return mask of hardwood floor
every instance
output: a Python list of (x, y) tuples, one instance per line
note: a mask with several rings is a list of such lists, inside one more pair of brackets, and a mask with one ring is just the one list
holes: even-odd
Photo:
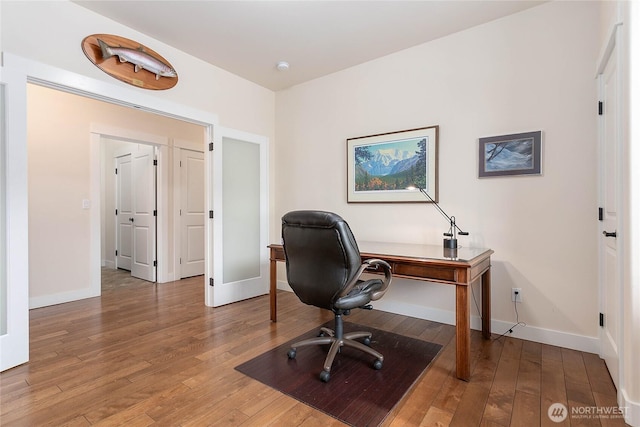
[[(217, 308), (204, 307), (204, 286), (202, 276), (159, 285), (133, 279), (125, 272), (105, 271), (102, 297), (37, 309), (30, 311), (30, 362), (0, 374), (1, 407), (0, 422), (1, 426), (86, 426), (90, 425), (167, 426), (249, 425), (254, 426), (320, 426), (343, 425), (332, 418), (235, 371), (234, 367), (332, 318), (331, 313), (304, 305), (292, 294), (280, 291), (278, 323), (270, 322), (268, 295)], [(484, 341), (478, 331), (472, 331), (472, 377), (468, 383), (454, 378), (455, 343), (453, 326), (373, 310), (353, 312), (349, 320), (381, 329), (443, 344), (444, 348), (432, 365), (385, 421), (389, 426), (553, 426), (546, 412), (552, 403), (559, 402), (571, 407), (616, 407), (615, 389), (603, 362), (597, 355), (506, 337)], [(561, 425), (625, 425), (621, 419), (568, 417)]]

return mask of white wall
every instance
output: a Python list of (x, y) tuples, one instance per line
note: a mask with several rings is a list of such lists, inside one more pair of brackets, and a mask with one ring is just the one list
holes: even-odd
[[(516, 329), (515, 335), (597, 352), (597, 156), (595, 66), (599, 49), (597, 3), (553, 2), (276, 93), (276, 207), (272, 235), (280, 235), (279, 217), (291, 209), (324, 209), (338, 212), (351, 224), (357, 239), (423, 243), (440, 243), (447, 225), (435, 208), (425, 204), (346, 204), (346, 138), (439, 124), (439, 192), (441, 205), (471, 236), (459, 238), (462, 245), (489, 247), (496, 251), (492, 259), (492, 312), (494, 332), (502, 333), (516, 318), (510, 296), (511, 287), (521, 287), (524, 302), (518, 306), (519, 318), (528, 326)], [(543, 176), (491, 178), (478, 179), (477, 161), (478, 137), (542, 130), (543, 134)], [(454, 289), (398, 279), (377, 307), (453, 323)]]
[(99, 69), (86, 58), (81, 48), (81, 42), (87, 36), (98, 33), (116, 34), (137, 41), (159, 53), (171, 63), (178, 72), (179, 82), (174, 88), (164, 91), (143, 91), (155, 96), (205, 111), (217, 113), (221, 125), (271, 137), (273, 132), (274, 93), (269, 90), (195, 58), (183, 52), (66, 0), (42, 1), (10, 1), (2, 0), (1, 50), (96, 79), (132, 88), (134, 87), (117, 81)]

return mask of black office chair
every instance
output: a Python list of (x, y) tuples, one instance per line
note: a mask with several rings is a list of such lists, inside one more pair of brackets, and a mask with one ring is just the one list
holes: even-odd
[[(336, 355), (342, 346), (353, 347), (376, 357), (373, 367), (381, 370), (384, 359), (383, 355), (369, 347), (372, 333), (368, 332), (356, 332), (344, 333), (342, 315), (348, 315), (353, 308), (371, 309), (369, 302), (380, 299), (384, 294), (392, 278), (390, 265), (382, 260), (372, 259), (361, 262), (361, 256), (355, 239), (347, 223), (339, 216), (333, 213), (318, 211), (292, 211), (282, 217), (282, 234), (288, 283), (301, 301), (307, 304), (333, 311), (335, 315), (335, 329), (321, 328), (320, 336), (294, 343), (288, 353), (289, 359), (295, 359), (298, 347), (317, 344), (331, 344), (319, 379), (325, 382), (329, 381), (331, 366)], [(360, 276), (368, 268), (384, 270), (384, 279), (360, 280)], [(364, 338), (364, 344), (355, 339)]]

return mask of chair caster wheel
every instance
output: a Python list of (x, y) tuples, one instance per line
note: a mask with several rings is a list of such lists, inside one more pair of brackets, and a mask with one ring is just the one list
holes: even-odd
[(384, 363), (380, 360), (376, 360), (373, 365), (373, 368), (377, 370), (380, 370), (382, 368), (383, 364)]
[(319, 377), (322, 382), (328, 382), (330, 378), (330, 373), (326, 371), (323, 370), (320, 374)]
[(370, 337), (366, 337), (363, 342), (365, 345), (370, 346), (371, 342), (371, 338)]
[(296, 355), (296, 350), (292, 349), (290, 349), (287, 354), (288, 358), (291, 359), (295, 359)]

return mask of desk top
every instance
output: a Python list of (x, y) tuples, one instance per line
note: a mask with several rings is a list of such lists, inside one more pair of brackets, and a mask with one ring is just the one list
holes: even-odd
[(469, 262), (478, 257), (490, 255), (494, 251), (486, 248), (474, 248), (460, 247), (455, 250), (449, 249), (445, 249), (440, 245), (431, 245), (399, 243), (359, 241), (358, 246), (361, 253), (376, 255), (399, 256), (406, 258), (411, 258), (427, 260), (456, 261)]
[[(454, 250), (450, 249), (445, 249), (439, 245), (430, 245), (403, 243), (375, 242), (362, 241), (358, 242), (359, 251), (363, 257), (374, 258), (401, 258), (407, 260), (413, 259), (420, 261), (437, 261), (455, 264), (461, 263), (466, 264), (471, 264), (475, 260), (487, 258), (493, 253), (493, 250), (485, 248), (474, 248), (460, 247)], [(270, 244), (270, 248), (282, 251), (282, 244)]]

